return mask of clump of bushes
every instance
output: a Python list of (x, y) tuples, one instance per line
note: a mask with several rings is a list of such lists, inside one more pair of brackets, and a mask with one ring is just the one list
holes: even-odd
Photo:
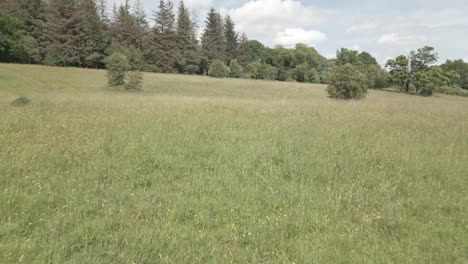
[(119, 52), (116, 52), (109, 56), (106, 60), (107, 69), (108, 69), (107, 73), (108, 81), (110, 86), (121, 86), (125, 84), (125, 77), (128, 70), (130, 66), (128, 60), (126, 56)]
[(242, 66), (239, 64), (237, 60), (233, 60), (232, 62), (231, 60), (230, 66), (229, 77), (232, 78), (240, 78), (242, 76), (243, 72)]
[(227, 77), (230, 71), (229, 67), (226, 66), (223, 62), (218, 60), (214, 60), (211, 64), (208, 73), (210, 77), (219, 78), (223, 78)]
[(119, 52), (115, 52), (105, 60), (108, 68), (107, 74), (108, 78), (108, 82), (110, 86), (123, 86), (127, 90), (141, 90), (143, 83), (143, 74), (138, 70), (142, 69), (139, 57), (135, 54), (131, 56), (132, 60), (128, 60), (127, 56)]
[(298, 65), (293, 71), (292, 77), (298, 82), (307, 83), (319, 83), (321, 82), (320, 77), (318, 73), (315, 69), (310, 67), (307, 63), (303, 63), (305, 64)]
[(446, 86), (441, 86), (435, 89), (435, 92), (444, 94), (460, 96), (464, 97), (468, 97), (468, 91), (456, 86), (452, 86), (444, 85)]
[(132, 72), (128, 72), (126, 78), (126, 82), (124, 86), (126, 90), (136, 91), (141, 90), (143, 83), (143, 73), (139, 71), (130, 71)]
[(279, 68), (276, 80), (281, 81), (287, 81), (290, 76), (290, 74), (288, 70), (284, 68), (280, 69)]
[(330, 98), (343, 99), (359, 99), (365, 97), (368, 89), (366, 83), (366, 79), (364, 75), (350, 64), (345, 64), (336, 68), (332, 76), (331, 83), (328, 87), (327, 90)]
[(11, 106), (15, 106), (16, 107), (28, 105), (30, 102), (30, 101), (27, 97), (23, 96), (19, 97), (14, 100), (10, 103)]

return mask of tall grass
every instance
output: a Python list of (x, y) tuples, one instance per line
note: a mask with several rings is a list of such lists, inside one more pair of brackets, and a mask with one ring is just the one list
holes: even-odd
[[(9, 65), (0, 65), (0, 259), (2, 263), (256, 263), (466, 263), (468, 259), (468, 99), (446, 96), (426, 98), (372, 90), (367, 100), (344, 102), (327, 99), (324, 86), (244, 80), (222, 80), (190, 76), (146, 74), (143, 93), (127, 93), (106, 88), (105, 72), (100, 71)], [(10, 101), (20, 95), (28, 97), (32, 103), (20, 108), (9, 106)]]

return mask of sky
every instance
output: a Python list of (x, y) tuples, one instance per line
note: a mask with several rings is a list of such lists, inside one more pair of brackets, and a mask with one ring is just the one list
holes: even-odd
[[(201, 30), (203, 29), (205, 17), (209, 9), (213, 7), (224, 15), (229, 14), (235, 22), (238, 31), (246, 33), (249, 39), (255, 39), (270, 47), (280, 44), (286, 47), (292, 47), (297, 43), (303, 43), (314, 47), (323, 55), (328, 58), (333, 58), (339, 48), (347, 48), (371, 53), (382, 65), (387, 60), (402, 54), (407, 56), (410, 51), (427, 45), (435, 47), (441, 63), (448, 59), (463, 59), (468, 62), (468, 0), (355, 0), (351, 1), (339, 0), (224, 0), (185, 0), (184, 2), (196, 15)], [(160, 0), (140, 0), (150, 19)], [(107, 0), (109, 4), (122, 2), (125, 0)], [(174, 4), (178, 5), (179, 0), (173, 0)], [(131, 5), (137, 0), (130, 0)]]

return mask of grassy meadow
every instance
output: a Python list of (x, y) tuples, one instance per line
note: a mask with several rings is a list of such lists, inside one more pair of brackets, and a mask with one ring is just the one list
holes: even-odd
[[(157, 74), (145, 74), (144, 92), (125, 92), (106, 87), (105, 71), (0, 64), (0, 263), (468, 263), (468, 99), (449, 96), (419, 97), (387, 91), (371, 91), (366, 100), (344, 102), (328, 99), (323, 85), (318, 85)], [(10, 107), (11, 101), (22, 94), (32, 101), (25, 107)]]

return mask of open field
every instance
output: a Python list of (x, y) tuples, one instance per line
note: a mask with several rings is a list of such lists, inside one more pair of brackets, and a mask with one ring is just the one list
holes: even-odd
[[(146, 74), (144, 92), (129, 93), (106, 88), (105, 71), (100, 71), (0, 64), (0, 259), (2, 263), (256, 263), (468, 263), (468, 99), (459, 97), (441, 96), (426, 98), (382, 91), (372, 91), (366, 100), (343, 102), (328, 99), (323, 86), (319, 85), (153, 74)], [(33, 102), (25, 107), (11, 107), (10, 101), (20, 95), (26, 95)]]

